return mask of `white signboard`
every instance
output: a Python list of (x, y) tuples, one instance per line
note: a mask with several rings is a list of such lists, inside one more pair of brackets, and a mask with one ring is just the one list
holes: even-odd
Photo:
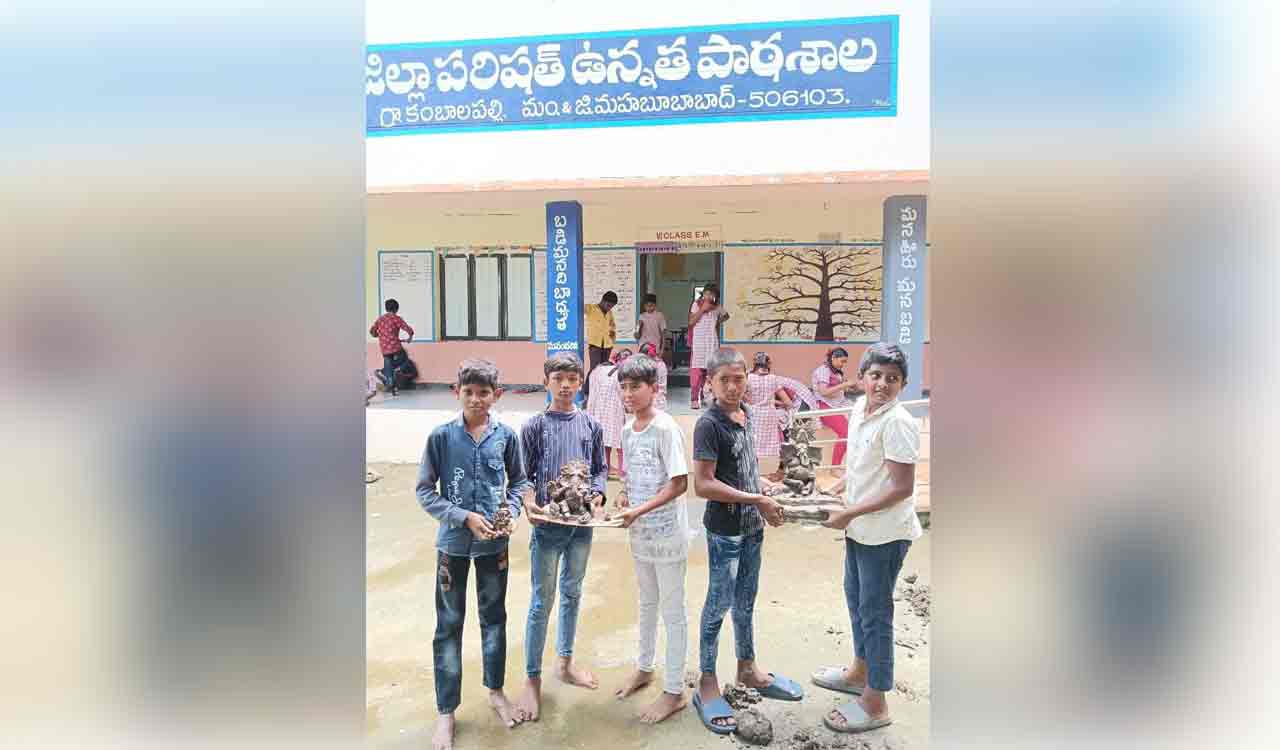
[(378, 251), (378, 314), (384, 313), (386, 299), (396, 299), (400, 306), (399, 314), (415, 331), (414, 342), (435, 340), (434, 329), (434, 264), (435, 256), (433, 250), (411, 250), (407, 251)]

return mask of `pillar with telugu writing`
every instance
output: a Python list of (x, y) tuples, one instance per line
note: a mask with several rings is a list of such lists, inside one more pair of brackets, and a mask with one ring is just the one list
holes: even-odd
[(884, 201), (883, 260), (883, 293), (880, 340), (898, 345), (906, 355), (909, 367), (908, 381), (900, 396), (903, 401), (922, 398), (923, 376), (923, 348), (925, 327), (926, 241), (926, 196), (891, 196)]
[(582, 359), (586, 359), (583, 324), (583, 256), (582, 205), (575, 201), (549, 202), (546, 207), (547, 249), (546, 255), (547, 291), (547, 350), (548, 356), (560, 351), (572, 351)]

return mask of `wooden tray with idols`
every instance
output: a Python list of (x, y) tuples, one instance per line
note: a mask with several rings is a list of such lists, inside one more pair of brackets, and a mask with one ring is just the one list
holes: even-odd
[(603, 514), (602, 509), (598, 509), (589, 521), (583, 521), (578, 518), (566, 518), (553, 516), (543, 513), (533, 513), (526, 510), (526, 516), (547, 523), (567, 526), (591, 528), (622, 528), (622, 522), (620, 518), (614, 518)]

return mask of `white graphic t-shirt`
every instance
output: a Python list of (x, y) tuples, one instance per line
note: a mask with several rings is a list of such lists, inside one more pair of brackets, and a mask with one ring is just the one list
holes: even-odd
[[(626, 471), (626, 489), (630, 506), (635, 507), (650, 501), (672, 477), (689, 474), (682, 431), (673, 418), (664, 412), (659, 412), (642, 432), (635, 432), (635, 417), (629, 417), (623, 429), (622, 437)], [(633, 557), (643, 562), (673, 562), (687, 559), (689, 532), (687, 502), (683, 494), (664, 506), (639, 517), (629, 528)]]

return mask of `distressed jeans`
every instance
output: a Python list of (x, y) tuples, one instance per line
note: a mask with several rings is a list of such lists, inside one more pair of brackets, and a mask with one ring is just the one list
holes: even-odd
[(700, 670), (704, 673), (714, 673), (718, 654), (718, 638), (725, 614), (731, 610), (735, 637), (736, 655), (738, 660), (754, 660), (753, 627), (753, 611), (758, 588), (764, 530), (745, 536), (722, 536), (707, 531), (709, 578), (709, 586), (700, 622)]
[(889, 693), (893, 688), (894, 645), (893, 641), (894, 593), (897, 578), (910, 545), (910, 541), (902, 540), (879, 545), (862, 545), (846, 537), (844, 584), (845, 597), (851, 621), (854, 655), (868, 664), (868, 685), (875, 690)]
[(540, 677), (550, 611), (555, 602), (558, 578), (560, 601), (556, 650), (559, 657), (572, 656), (583, 583), (592, 542), (592, 532), (589, 528), (548, 525), (534, 529), (530, 545), (531, 555), (530, 559), (532, 592), (526, 630), (526, 672), (529, 677)]
[(474, 561), (479, 618), (482, 640), (483, 685), (492, 690), (504, 688), (506, 653), (506, 612), (505, 601), (508, 578), (508, 551), (504, 550), (498, 554), (473, 558), (449, 555), (439, 551), (435, 592), (437, 623), (433, 642), (434, 676), (438, 713), (452, 714), (460, 704), (462, 676), (462, 637), (465, 618), (466, 589), (471, 565)]
[(390, 355), (384, 354), (384, 366), (382, 369), (386, 387), (388, 392), (397, 392), (396, 372), (400, 366), (404, 364), (407, 359), (407, 353), (402, 349)]

